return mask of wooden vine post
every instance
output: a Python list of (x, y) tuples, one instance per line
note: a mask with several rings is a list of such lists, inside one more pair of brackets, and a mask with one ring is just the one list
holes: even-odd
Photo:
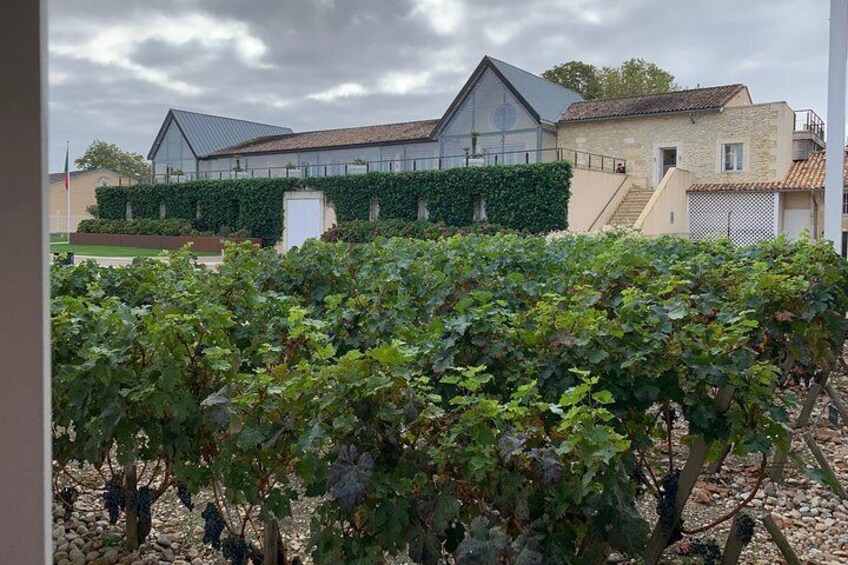
[[(689, 453), (689, 456), (678, 480), (676, 497), (673, 518), (669, 528), (663, 528), (662, 520), (658, 520), (646, 546), (645, 561), (647, 565), (656, 565), (667, 546), (672, 533), (678, 526), (682, 513), (710, 451), (710, 444), (699, 436), (694, 441)], [(720, 413), (726, 412), (729, 407), (735, 390), (733, 386), (727, 385), (718, 392), (715, 401), (716, 407)]]
[(783, 534), (771, 514), (767, 514), (762, 517), (762, 521), (771, 537), (781, 552), (785, 560), (791, 565), (802, 565), (800, 560)]
[(742, 540), (741, 531), (742, 514), (737, 514), (734, 518), (728, 535), (722, 556), (721, 565), (737, 565), (744, 544)]
[(280, 551), (279, 541), (280, 537), (279, 525), (276, 519), (272, 517), (264, 521), (263, 544), (263, 565), (285, 565), (284, 563), (280, 563), (278, 558)]

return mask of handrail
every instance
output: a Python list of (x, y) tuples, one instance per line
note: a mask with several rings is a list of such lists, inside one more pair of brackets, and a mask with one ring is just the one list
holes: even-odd
[(629, 177), (625, 176), (624, 178), (611, 196), (607, 202), (601, 209), (596, 217), (590, 225), (587, 231), (592, 231), (598, 221), (603, 215), (604, 213), (626, 182), (628, 181)]
[[(170, 171), (165, 173), (151, 173), (152, 182), (181, 182), (195, 180), (219, 180), (235, 178), (270, 178), (274, 177), (299, 178), (333, 176), (371, 172), (375, 169), (384, 172), (427, 170), (438, 170), (471, 166), (520, 164), (516, 162), (506, 163), (504, 161), (519, 161), (524, 164), (534, 162), (557, 161), (563, 160), (565, 156), (575, 156), (572, 165), (576, 168), (622, 173), (626, 171), (627, 161), (621, 158), (558, 147), (516, 151), (485, 152), (475, 156), (464, 154), (430, 157), (370, 160), (363, 163), (362, 160), (324, 164), (303, 164), (292, 167), (283, 166), (250, 168), (236, 170), (226, 169), (203, 171), (195, 171), (181, 175), (174, 175)], [(588, 164), (586, 157), (581, 164), (580, 156), (588, 156)], [(600, 162), (600, 166), (593, 166), (593, 158), (596, 163)], [(519, 158), (507, 159), (508, 156), (519, 156)]]

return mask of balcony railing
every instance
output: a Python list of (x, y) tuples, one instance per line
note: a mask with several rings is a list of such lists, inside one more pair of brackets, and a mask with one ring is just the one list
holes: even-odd
[(252, 178), (302, 178), (360, 174), (371, 172), (393, 172), (431, 170), (441, 170), (464, 167), (525, 164), (569, 160), (574, 167), (584, 169), (614, 173), (625, 173), (628, 165), (625, 159), (586, 152), (561, 148), (548, 148), (539, 150), (495, 152), (485, 152), (476, 157), (468, 155), (457, 155), (441, 157), (428, 157), (319, 164), (306, 163), (294, 166), (282, 167), (247, 167), (243, 170), (214, 170), (185, 173), (181, 175), (167, 174), (153, 174), (153, 182), (183, 182), (198, 180), (248, 179)]
[(797, 132), (808, 132), (822, 141), (825, 139), (824, 121), (811, 109), (805, 109), (796, 111), (795, 112), (794, 130)]

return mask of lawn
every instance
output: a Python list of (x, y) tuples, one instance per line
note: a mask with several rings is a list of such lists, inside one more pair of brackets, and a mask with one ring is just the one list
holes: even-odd
[[(71, 244), (58, 242), (51, 242), (50, 249), (51, 253), (64, 252), (72, 252), (77, 255), (84, 256), (115, 257), (149, 257), (158, 256), (164, 250), (129, 247), (88, 245)], [(199, 256), (216, 256), (216, 253), (195, 253)]]

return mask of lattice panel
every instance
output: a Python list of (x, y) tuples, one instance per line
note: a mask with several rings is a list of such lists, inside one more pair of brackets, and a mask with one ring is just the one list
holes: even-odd
[(729, 192), (697, 192), (689, 194), (689, 215), (690, 237), (694, 239), (709, 239), (727, 237), (737, 245), (749, 245), (758, 241), (774, 239), (778, 232), (777, 215), (779, 193)]

